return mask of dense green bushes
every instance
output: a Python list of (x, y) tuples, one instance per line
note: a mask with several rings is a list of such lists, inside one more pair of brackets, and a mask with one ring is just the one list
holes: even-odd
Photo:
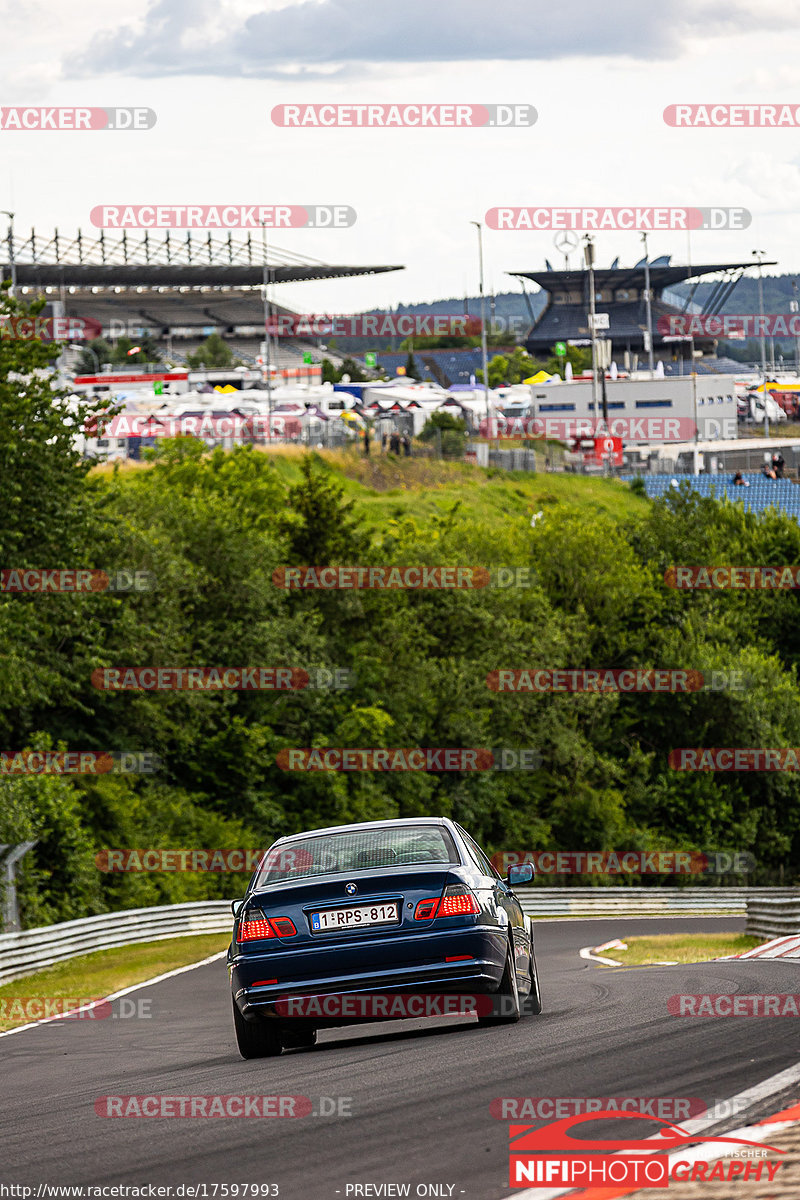
[[(54, 537), (48, 538), (44, 498), (19, 482), (13, 453), (0, 439), (12, 506), (0, 519), (6, 566), (49, 567), (57, 564), (152, 571), (159, 585), (145, 594), (0, 595), (0, 726), (4, 750), (36, 746), (152, 751), (164, 762), (157, 775), (0, 779), (0, 843), (37, 838), (40, 845), (25, 861), (20, 893), (26, 924), (47, 923), (113, 908), (242, 893), (243, 876), (100, 873), (93, 860), (101, 847), (257, 847), (302, 828), (353, 820), (440, 813), (462, 820), (489, 849), (750, 849), (763, 882), (795, 882), (800, 874), (798, 784), (792, 775), (677, 773), (666, 762), (674, 746), (800, 746), (800, 698), (795, 677), (800, 631), (796, 593), (681, 593), (664, 585), (663, 573), (672, 563), (799, 564), (800, 528), (780, 515), (754, 517), (733, 506), (677, 494), (623, 523), (588, 507), (553, 504), (533, 529), (524, 503), (498, 528), (452, 511), (375, 523), (343, 501), (338, 470), (315, 457), (279, 463), (251, 448), (207, 453), (190, 439), (165, 444), (151, 467), (85, 477), (79, 461), (42, 451), (34, 419), (22, 416), (16, 433), (27, 479), (56, 472)], [(543, 765), (534, 772), (340, 774), (284, 772), (274, 762), (281, 748), (313, 746), (538, 747)], [(278, 565), (330, 562), (531, 567), (531, 587), (461, 591), (285, 591), (271, 580)], [(741, 670), (747, 690), (667, 694), (499, 694), (486, 687), (486, 675), (500, 668), (586, 666)], [(104, 692), (91, 685), (92, 670), (125, 666), (349, 668), (351, 689), (286, 692)], [(30, 521), (43, 530), (40, 543), (26, 534)], [(466, 488), (488, 486), (478, 470)]]

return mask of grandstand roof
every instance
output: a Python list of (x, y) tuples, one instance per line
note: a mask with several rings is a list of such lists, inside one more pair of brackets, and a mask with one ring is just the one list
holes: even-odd
[[(667, 265), (659, 266), (651, 262), (649, 268), (650, 287), (655, 290), (667, 288), (676, 283), (700, 276), (724, 271), (748, 269), (756, 265), (753, 261), (732, 263), (691, 265)], [(588, 269), (558, 271), (545, 269), (532, 271), (512, 271), (506, 273), (534, 281), (544, 290), (548, 292), (571, 290), (584, 287), (588, 279)], [(630, 268), (594, 268), (595, 285), (598, 289), (605, 288), (645, 287), (645, 266), (643, 261)], [(762, 266), (777, 265), (773, 261)]]
[[(177, 235), (172, 230), (157, 238), (147, 232), (130, 237), (127, 233), (86, 237), (79, 231), (73, 239), (55, 232), (44, 236), (33, 229), (28, 238), (15, 237), (12, 251), (17, 282), (20, 287), (136, 288), (178, 287), (201, 288), (228, 287), (260, 287), (263, 281), (265, 249), (258, 234), (234, 240), (231, 234), (216, 236)], [(266, 255), (269, 280), (274, 283), (305, 281), (379, 274), (404, 268), (397, 265), (331, 265), (270, 244)], [(0, 253), (5, 260), (4, 275), (10, 274), (10, 253), (3, 241)]]

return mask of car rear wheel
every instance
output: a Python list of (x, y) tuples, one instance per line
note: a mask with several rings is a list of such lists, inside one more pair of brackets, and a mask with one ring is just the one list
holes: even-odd
[(504, 972), (497, 992), (492, 996), (493, 1004), (492, 1014), (479, 1017), (479, 1025), (496, 1025), (516, 1023), (520, 1019), (521, 1013), (520, 1002), (511, 943), (508, 943)]
[(542, 1003), (540, 986), (533, 942), (531, 939), (530, 962), (530, 969), (531, 989), (529, 995), (525, 998), (522, 1008), (524, 1015), (539, 1015), (542, 1011)]
[(279, 1030), (270, 1023), (264, 1021), (254, 1022), (245, 1021), (234, 999), (233, 1006), (234, 1024), (238, 1048), (242, 1058), (247, 1059), (281, 1055), (283, 1045)]

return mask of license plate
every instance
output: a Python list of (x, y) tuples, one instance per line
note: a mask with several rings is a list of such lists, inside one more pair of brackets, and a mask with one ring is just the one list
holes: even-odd
[(311, 913), (311, 927), (313, 932), (322, 932), (340, 929), (349, 929), (394, 923), (398, 923), (398, 907), (396, 902), (326, 910)]

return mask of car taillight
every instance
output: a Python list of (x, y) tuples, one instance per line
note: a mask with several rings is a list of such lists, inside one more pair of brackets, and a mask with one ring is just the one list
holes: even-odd
[(446, 917), (460, 915), (476, 914), (480, 912), (480, 907), (474, 895), (464, 887), (452, 887), (446, 889), (444, 895), (440, 901), (436, 913), (436, 917)]
[(270, 922), (276, 933), (279, 938), (290, 937), (296, 936), (297, 931), (291, 919), (287, 917), (272, 918)]
[(237, 938), (239, 943), (257, 940), (263, 940), (275, 937), (280, 938), (296, 936), (296, 928), (289, 917), (279, 917), (270, 919), (255, 919), (245, 920), (240, 923)]
[(480, 913), (480, 907), (473, 893), (463, 885), (451, 885), (445, 889), (444, 895), (440, 898), (429, 898), (418, 902), (415, 911), (415, 920), (427, 920), (440, 917), (449, 917), (459, 915), (472, 915)]

